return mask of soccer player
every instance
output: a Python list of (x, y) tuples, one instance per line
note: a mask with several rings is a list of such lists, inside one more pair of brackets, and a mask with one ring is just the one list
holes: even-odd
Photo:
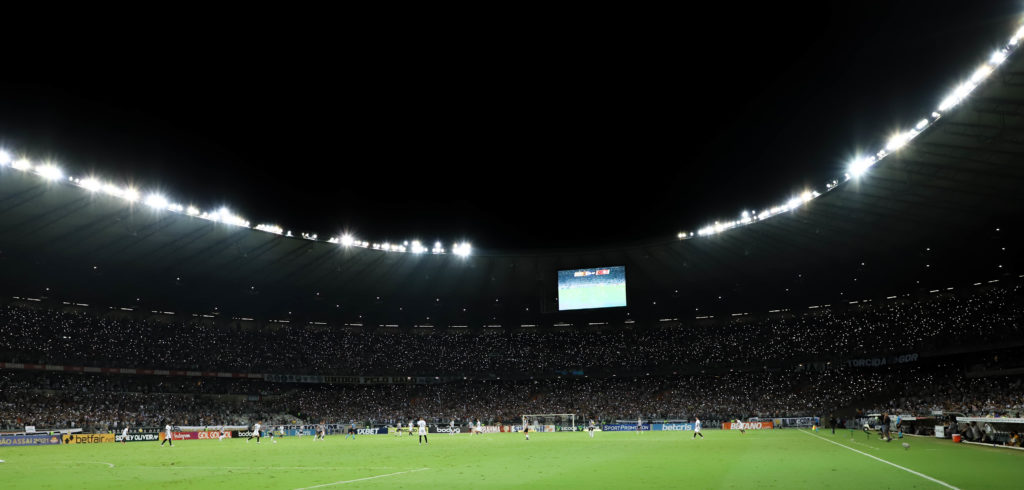
[(449, 434), (450, 436), (454, 435), (454, 426), (455, 424), (454, 419), (452, 419), (450, 420), (449, 429)]
[(218, 440), (222, 442), (226, 435), (225, 426), (223, 425), (221, 426), (220, 427), (220, 433), (218, 439)]
[(636, 429), (637, 436), (638, 435), (641, 433), (642, 429), (642, 421), (640, 417), (638, 417)]
[(349, 438), (351, 436), (354, 441), (356, 434), (356, 427), (354, 422), (351, 422), (351, 423), (346, 436), (345, 435), (345, 439)]
[[(326, 425), (324, 420), (322, 420), (320, 424), (319, 424), (317, 428), (318, 430), (318, 435), (320, 440), (324, 440), (326, 432)], [(316, 437), (313, 439), (316, 440)]]
[(735, 423), (739, 430), (741, 434), (745, 434), (745, 427), (743, 423), (738, 419), (736, 419), (734, 423)]
[(591, 419), (588, 426), (588, 430), (590, 438), (594, 438), (595, 428), (595, 423), (593, 419)]
[(699, 418), (695, 418), (694, 429), (693, 439), (696, 439), (696, 435), (700, 435), (701, 439), (705, 438), (701, 432), (701, 422)]
[(260, 438), (261, 420), (253, 426), (251, 434), (245, 443), (248, 443), (254, 436), (257, 440), (257, 443), (260, 443)]
[(414, 424), (413, 420), (410, 420), (408, 426), (408, 434), (409, 436), (413, 435), (413, 428)]
[(169, 423), (165, 426), (165, 430), (166, 436), (163, 442), (162, 440), (160, 446), (163, 446), (164, 442), (170, 443), (169, 444), (169, 446), (173, 447), (172, 436), (172, 427)]
[(421, 445), (425, 442), (429, 444), (427, 433), (427, 425), (424, 419), (421, 416), (417, 424), (419, 428), (418, 430), (419, 438), (419, 444)]
[(122, 430), (122, 444), (126, 444), (128, 437), (129, 426), (128, 428), (127, 424)]
[(525, 440), (530, 440), (529, 431), (529, 426), (525, 426), (524, 425), (523, 430), (525, 434)]
[(482, 425), (480, 420), (478, 419), (477, 418), (476, 425), (476, 433), (478, 434), (482, 434)]

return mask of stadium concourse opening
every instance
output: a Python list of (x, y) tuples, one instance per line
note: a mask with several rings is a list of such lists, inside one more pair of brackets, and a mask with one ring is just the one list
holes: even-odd
[[(5, 488), (166, 486), (307, 489), (347, 486), (462, 488), (526, 486), (582, 488), (851, 488), (874, 487), (1019, 488), (1024, 474), (1024, 265), (1021, 261), (1024, 173), (1024, 22), (1006, 7), (898, 4), (878, 11), (864, 4), (808, 25), (774, 6), (752, 10), (718, 54), (692, 54), (688, 66), (703, 66), (691, 99), (674, 111), (679, 88), (605, 50), (549, 41), (538, 51), (524, 38), (516, 49), (537, 55), (524, 65), (506, 59), (498, 77), (486, 75), (482, 63), (503, 55), (488, 47), (464, 78), (380, 56), (404, 70), (391, 80), (344, 93), (367, 101), (338, 102), (339, 88), (261, 60), (267, 79), (238, 80), (210, 71), (202, 91), (182, 84), (108, 91), (61, 80), (0, 89), (0, 477)], [(661, 107), (695, 127), (681, 137), (628, 107)], [(557, 45), (601, 61), (601, 77), (561, 56), (544, 61)], [(563, 108), (559, 74), (588, 102)], [(641, 59), (664, 43), (646, 40), (629, 56)], [(379, 73), (354, 59), (336, 69)], [(735, 18), (732, 5), (705, 19)], [(695, 162), (652, 171), (647, 163)], [(608, 70), (631, 74), (604, 86)], [(339, 127), (338, 117), (352, 118), (360, 128)], [(445, 107), (417, 105), (425, 99), (449, 101)]]

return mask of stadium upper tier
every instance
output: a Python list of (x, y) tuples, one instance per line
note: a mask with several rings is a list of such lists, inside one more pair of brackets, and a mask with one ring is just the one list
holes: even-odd
[(50, 309), (33, 304), (0, 306), (0, 361), (39, 364), (265, 374), (376, 375), (490, 379), (501, 378), (553, 377), (575, 371), (590, 376), (719, 372), (731, 369), (754, 370), (789, 368), (807, 363), (842, 364), (858, 358), (913, 354), (906, 360), (1024, 345), (1020, 282), (997, 287), (985, 285), (960, 291), (938, 293), (919, 299), (903, 298), (853, 305), (725, 319), (592, 328), (534, 329), (431, 329), (412, 332), (395, 329), (249, 322), (201, 318), (179, 319), (55, 305)]
[(997, 251), (1020, 237), (1015, 225), (1024, 205), (1018, 194), (1024, 178), (1024, 59), (1016, 49), (992, 74), (909, 141), (900, 141), (880, 162), (856, 171), (859, 176), (761, 221), (694, 239), (587, 249), (514, 252), (475, 249), (472, 255), (390, 253), (338, 243), (291, 238), (183, 213), (162, 211), (140, 199), (135, 203), (15, 169), (15, 161), (0, 168), (0, 294), (39, 297), (112, 306), (286, 319), (293, 312), (356, 323), (442, 326), (510, 321), (522, 324), (556, 323), (567, 319), (603, 321), (610, 313), (539, 317), (556, 310), (556, 270), (615, 265), (626, 266), (629, 307), (611, 314), (611, 320), (673, 318), (694, 311), (718, 315), (838, 302), (920, 287), (926, 290), (998, 278), (1017, 271)]

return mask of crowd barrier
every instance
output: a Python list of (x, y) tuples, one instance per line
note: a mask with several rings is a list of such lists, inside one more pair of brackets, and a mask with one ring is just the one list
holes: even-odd
[(119, 434), (115, 434), (115, 442), (121, 442), (126, 440), (126, 442), (146, 442), (161, 441), (162, 439), (159, 432), (153, 432), (129, 433), (126, 437)]
[[(601, 428), (602, 431), (636, 431), (638, 426), (635, 424), (627, 424), (610, 424), (602, 425)], [(652, 430), (651, 424), (643, 424), (639, 426), (641, 431), (648, 431)]]
[(33, 434), (35, 435), (20, 435), (0, 436), (0, 447), (15, 446), (52, 445), (61, 444), (61, 436), (55, 435)]
[(727, 422), (722, 424), (722, 430), (750, 430), (773, 429), (774, 425), (772, 421), (763, 421), (761, 422)]
[(84, 444), (107, 443), (111, 443), (115, 442), (115, 437), (113, 433), (93, 434), (67, 434), (62, 437), (63, 444)]

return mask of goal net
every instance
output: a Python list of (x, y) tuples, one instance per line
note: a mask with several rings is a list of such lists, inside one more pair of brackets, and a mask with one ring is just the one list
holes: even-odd
[(533, 432), (576, 431), (576, 414), (524, 414), (522, 417), (522, 423), (524, 428), (528, 427)]

